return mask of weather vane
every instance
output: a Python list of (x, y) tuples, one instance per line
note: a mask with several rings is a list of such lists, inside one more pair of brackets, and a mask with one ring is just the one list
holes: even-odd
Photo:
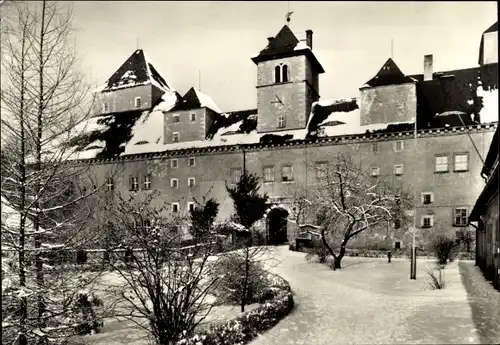
[(289, 26), (289, 24), (291, 20), (291, 15), (295, 12), (291, 11), (290, 10), (290, 1), (288, 1), (288, 11), (286, 15), (287, 26), (288, 24)]

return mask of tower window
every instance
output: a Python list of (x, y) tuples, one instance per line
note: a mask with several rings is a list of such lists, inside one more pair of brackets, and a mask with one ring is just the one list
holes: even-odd
[(103, 102), (103, 112), (105, 112), (105, 113), (109, 111), (109, 103), (105, 102), (104, 104)]
[(281, 81), (281, 68), (280, 66), (276, 66), (275, 69), (275, 83), (280, 83)]
[(282, 82), (288, 82), (288, 67), (287, 65), (283, 65), (282, 68)]
[(196, 115), (195, 113), (191, 113), (190, 116), (191, 123), (192, 122), (196, 122)]
[(142, 106), (142, 102), (141, 97), (136, 97), (135, 100), (135, 106), (136, 108), (140, 108)]
[(285, 128), (286, 124), (285, 117), (283, 116), (279, 116), (278, 119), (278, 128)]
[(180, 122), (180, 119), (178, 114), (174, 114), (173, 117), (173, 122), (176, 123)]
[(172, 141), (175, 142), (179, 142), (179, 133), (177, 132), (173, 132), (173, 134)]

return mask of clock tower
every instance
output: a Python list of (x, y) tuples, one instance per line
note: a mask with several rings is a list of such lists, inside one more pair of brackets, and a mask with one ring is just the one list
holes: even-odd
[(319, 100), (319, 92), (318, 77), (320, 73), (324, 73), (324, 69), (316, 58), (312, 51), (312, 31), (307, 29), (305, 42), (300, 41), (286, 24), (276, 36), (268, 38), (268, 45), (252, 60), (257, 66), (257, 102), (258, 116), (257, 131), (261, 133), (306, 128), (313, 102)]

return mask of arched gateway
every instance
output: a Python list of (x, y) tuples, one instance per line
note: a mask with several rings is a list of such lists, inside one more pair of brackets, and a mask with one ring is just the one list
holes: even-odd
[(264, 216), (266, 220), (266, 224), (267, 242), (270, 245), (278, 245), (286, 243), (288, 239), (287, 236), (287, 220), (290, 213), (289, 207), (287, 205), (279, 204), (273, 204), (266, 212)]

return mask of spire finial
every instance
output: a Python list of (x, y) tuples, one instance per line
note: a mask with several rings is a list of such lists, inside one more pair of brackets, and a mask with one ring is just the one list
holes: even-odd
[(137, 35), (136, 40), (136, 50), (140, 49), (139, 48), (139, 38)]
[(288, 10), (286, 16), (286, 21), (288, 26), (291, 20), (291, 15), (295, 12), (291, 11), (290, 10), (290, 1), (288, 1)]

